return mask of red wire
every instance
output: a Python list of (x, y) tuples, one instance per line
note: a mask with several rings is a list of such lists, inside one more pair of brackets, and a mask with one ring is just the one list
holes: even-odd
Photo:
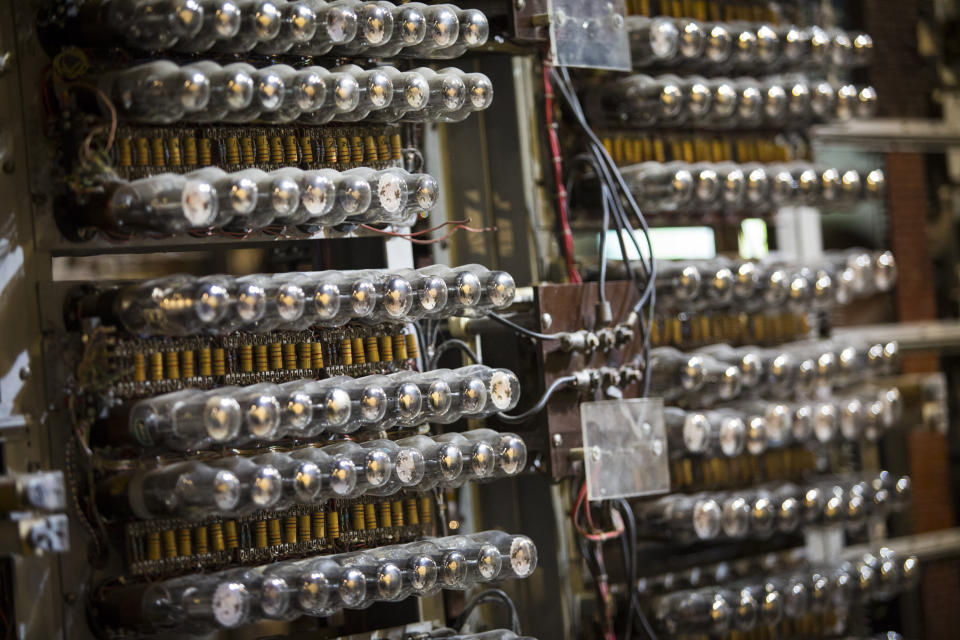
[(557, 190), (557, 210), (562, 236), (562, 244), (569, 278), (572, 283), (582, 283), (581, 277), (574, 265), (574, 250), (572, 233), (567, 213), (567, 195), (564, 188), (559, 137), (553, 123), (553, 100), (554, 96), (549, 74), (548, 64), (543, 63), (543, 70), (546, 124), (554, 170), (554, 174)]

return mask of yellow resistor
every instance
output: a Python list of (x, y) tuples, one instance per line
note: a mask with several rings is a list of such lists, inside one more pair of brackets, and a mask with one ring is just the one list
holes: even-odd
[(284, 137), (284, 160), (286, 164), (297, 164), (299, 161), (299, 157), (296, 136), (289, 134)]
[(415, 498), (407, 498), (404, 502), (404, 508), (406, 516), (407, 525), (418, 525), (420, 521), (417, 509), (417, 502)]
[(240, 346), (239, 352), (240, 360), (240, 368), (241, 372), (249, 373), (253, 371), (253, 345), (245, 344)]
[(268, 538), (270, 546), (276, 546), (282, 544), (282, 537), (281, 520), (278, 518), (267, 521), (268, 529)]
[(168, 144), (167, 148), (169, 156), (169, 164), (172, 166), (180, 166), (182, 162), (181, 159), (181, 151), (179, 138), (174, 137), (168, 139)]
[(397, 161), (402, 160), (402, 141), (400, 133), (393, 133), (390, 140), (391, 146), (391, 159)]
[(377, 524), (376, 509), (374, 503), (366, 503), (364, 507), (365, 529), (372, 530), (377, 528)]
[(179, 367), (178, 352), (170, 350), (170, 351), (164, 352), (166, 372), (166, 379), (179, 379), (180, 375)]
[(432, 501), (430, 495), (425, 494), (420, 497), (419, 502), (419, 513), (421, 522), (427, 525), (432, 524), (432, 514), (431, 507)]
[(177, 547), (175, 530), (171, 529), (168, 529), (163, 531), (161, 535), (162, 539), (164, 556), (168, 558), (172, 558), (177, 557)]
[(199, 350), (199, 371), (201, 376), (212, 376), (212, 368), (211, 349), (208, 347), (204, 347)]
[(260, 163), (266, 163), (270, 161), (270, 148), (268, 139), (266, 135), (261, 133), (256, 136), (256, 160)]
[(376, 140), (377, 144), (377, 151), (378, 157), (384, 161), (391, 157), (390, 149), (387, 137), (386, 135), (378, 135)]
[(131, 141), (129, 138), (122, 138), (118, 140), (119, 158), (119, 165), (123, 167), (130, 167), (133, 163), (133, 155)]
[(191, 350), (188, 350), (180, 352), (181, 362), (181, 372), (183, 377), (188, 379), (195, 377), (194, 358), (194, 352)]
[(297, 369), (297, 345), (294, 343), (285, 343), (282, 345), (283, 353), (283, 368), (287, 370), (293, 370)]
[(324, 158), (324, 162), (328, 164), (333, 164), (337, 162), (337, 152), (336, 139), (331, 136), (325, 136), (323, 140)]
[(379, 338), (380, 346), (380, 357), (383, 362), (393, 362), (393, 339), (389, 336), (383, 336)]
[(392, 349), (396, 360), (401, 362), (407, 360), (408, 356), (404, 334), (397, 334), (392, 337), (392, 343), (393, 341)]
[(203, 555), (208, 553), (208, 532), (206, 526), (199, 526), (194, 529), (194, 546), (198, 555)]
[(296, 544), (298, 537), (297, 516), (287, 516), (284, 521), (284, 528), (285, 542), (289, 544)]
[(340, 163), (344, 163), (349, 162), (351, 158), (351, 152), (349, 139), (344, 136), (337, 137), (337, 151)]
[(259, 344), (254, 346), (255, 364), (255, 369), (258, 371), (267, 371), (269, 368), (267, 345), (263, 344)]
[(211, 541), (211, 545), (214, 552), (225, 551), (224, 532), (222, 524), (215, 522), (208, 525)]
[(229, 165), (241, 165), (241, 157), (238, 139), (231, 137), (226, 139), (226, 163)]
[(160, 531), (149, 531), (146, 535), (146, 545), (147, 559), (151, 561), (156, 561), (161, 559), (161, 548)]
[(192, 137), (188, 137), (183, 140), (183, 149), (184, 165), (193, 166), (197, 164), (197, 146), (196, 139)]
[(333, 539), (337, 539), (340, 537), (339, 514), (336, 510), (329, 512), (328, 525), (327, 529), (329, 538)]
[(401, 501), (398, 500), (393, 502), (391, 507), (392, 523), (393, 527), (404, 527), (404, 520), (403, 505)]
[[(284, 160), (284, 149), (283, 140), (279, 137), (273, 137), (270, 142), (271, 161), (276, 164), (283, 164)], [(292, 162), (296, 162), (295, 157)]]
[(311, 343), (304, 342), (297, 345), (299, 368), (302, 369), (312, 369), (311, 360), (312, 362), (311, 353)]
[(222, 347), (216, 347), (212, 350), (213, 362), (213, 375), (221, 376), (226, 374), (225, 351)]
[(136, 163), (140, 166), (146, 166), (150, 164), (149, 148), (149, 144), (146, 138), (142, 137), (137, 137), (134, 142), (136, 151)]
[(365, 340), (365, 347), (366, 361), (371, 363), (380, 362), (380, 357), (379, 353), (378, 340), (377, 336), (368, 336)]
[(379, 515), (381, 528), (389, 528), (392, 524), (392, 514), (391, 503), (388, 501), (384, 501), (379, 504)]
[(366, 158), (366, 161), (368, 165), (376, 163), (379, 161), (375, 137), (368, 135), (364, 139), (364, 146)]
[(241, 160), (244, 165), (252, 165), (255, 160), (255, 150), (254, 148), (253, 139), (249, 137), (243, 137), (239, 139), (241, 154)]
[(322, 510), (318, 510), (311, 513), (311, 523), (312, 539), (322, 539), (326, 537), (326, 531), (325, 512)]
[(311, 532), (311, 516), (308, 514), (302, 514), (297, 517), (298, 541), (303, 542), (308, 541), (312, 539)]
[(193, 556), (191, 530), (188, 528), (182, 528), (177, 531), (177, 536), (178, 540), (177, 544), (178, 548), (178, 552), (180, 556)]
[(353, 360), (355, 364), (362, 364), (366, 363), (363, 340), (360, 338), (354, 338), (352, 341), (352, 346)]
[(364, 143), (362, 137), (357, 135), (352, 137), (351, 142), (351, 160), (355, 163), (359, 164), (364, 162)]
[(208, 138), (204, 138), (200, 140), (199, 157), (199, 164), (202, 166), (207, 166), (212, 164), (212, 140)]
[(356, 503), (351, 506), (351, 520), (352, 528), (357, 531), (365, 530), (364, 507), (363, 503)]
[(416, 337), (413, 333), (405, 334), (406, 349), (408, 359), (418, 359), (418, 346)]
[(316, 370), (318, 369), (322, 369), (324, 365), (323, 356), (322, 343), (318, 342), (314, 342), (310, 344), (311, 350), (311, 368)]
[(150, 366), (150, 370), (151, 380), (163, 380), (163, 356), (161, 352), (153, 352), (149, 354)]
[(267, 528), (267, 520), (254, 520), (254, 545), (259, 548), (264, 548), (268, 545)]
[(346, 365), (353, 365), (352, 344), (350, 338), (344, 338), (341, 342), (341, 364)]
[(239, 546), (236, 521), (232, 520), (229, 520), (224, 523), (224, 539), (226, 548), (231, 550), (236, 548)]
[(303, 136), (300, 140), (300, 148), (302, 156), (300, 161), (305, 164), (312, 164), (314, 161), (312, 145), (311, 139), (307, 136)]
[(284, 368), (283, 356), (282, 349), (283, 345), (279, 342), (269, 343), (270, 370), (280, 370)]
[(134, 369), (133, 378), (134, 382), (142, 382), (146, 380), (146, 366), (144, 354), (140, 353), (133, 353), (133, 365)]

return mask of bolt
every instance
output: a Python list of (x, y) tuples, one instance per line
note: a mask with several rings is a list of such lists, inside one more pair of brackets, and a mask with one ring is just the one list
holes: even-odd
[(551, 328), (552, 324), (552, 316), (548, 313), (544, 312), (541, 316), (541, 325), (543, 330), (547, 330)]
[(522, 11), (525, 9), (526, 5), (526, 0), (515, 0), (514, 6), (517, 11)]
[(4, 75), (12, 68), (13, 64), (13, 54), (11, 51), (7, 51), (0, 54), (0, 76)]
[(19, 374), (19, 378), (23, 381), (28, 380), (31, 374), (29, 367), (25, 366), (20, 369)]
[(552, 436), (552, 441), (554, 448), (558, 448), (562, 446), (563, 442), (563, 438), (561, 434), (557, 433)]
[(601, 458), (601, 449), (597, 446), (592, 446), (591, 449), (591, 459), (595, 462), (599, 462)]

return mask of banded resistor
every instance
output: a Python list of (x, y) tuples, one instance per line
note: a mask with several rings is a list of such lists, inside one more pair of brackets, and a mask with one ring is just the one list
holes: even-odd
[(296, 345), (298, 353), (298, 361), (299, 369), (306, 370), (312, 369), (311, 343), (307, 342), (303, 342)]
[(408, 354), (404, 334), (397, 334), (392, 337), (394, 358), (398, 361), (402, 362), (408, 360)]
[(166, 379), (176, 380), (180, 378), (178, 354), (175, 350), (172, 350), (164, 352), (165, 364), (165, 373)]
[(350, 338), (344, 338), (341, 342), (341, 364), (346, 365), (353, 365), (352, 344)]
[(407, 498), (404, 502), (404, 508), (406, 516), (407, 525), (418, 525), (420, 521), (416, 498)]
[(269, 370), (276, 371), (284, 369), (283, 354), (283, 345), (278, 342), (269, 343), (269, 361), (270, 359), (269, 369), (262, 369), (265, 370)]
[(237, 522), (233, 520), (224, 521), (224, 539), (226, 548), (231, 550), (237, 548), (239, 545), (237, 527)]
[(259, 519), (254, 521), (253, 526), (254, 532), (254, 543), (257, 548), (265, 548), (268, 546), (267, 525), (267, 520)]
[(366, 526), (364, 510), (364, 505), (361, 503), (356, 503), (351, 506), (351, 524), (353, 529), (359, 531), (365, 530)]
[(365, 340), (365, 351), (366, 361), (372, 363), (376, 363), (380, 362), (380, 356), (377, 336), (368, 336)]
[(204, 526), (199, 526), (194, 529), (193, 535), (196, 554), (200, 555), (204, 555), (208, 553), (208, 529)]
[(220, 552), (225, 550), (224, 528), (221, 522), (215, 522), (208, 525), (208, 529), (210, 536), (211, 546), (214, 552)]
[(416, 360), (419, 356), (417, 340), (416, 336), (412, 332), (405, 335), (407, 358)]
[[(270, 162), (270, 151), (269, 142), (266, 134), (262, 133), (257, 135), (255, 142), (256, 150), (256, 162), (263, 164)], [(252, 164), (252, 161), (247, 164)]]
[(181, 364), (181, 373), (183, 378), (188, 379), (195, 377), (194, 358), (194, 352), (191, 350), (188, 350), (180, 352)]
[(198, 164), (197, 145), (196, 139), (192, 137), (183, 138), (183, 146), (182, 148), (183, 152), (184, 164), (188, 166), (195, 166)]
[(391, 509), (392, 521), (392, 526), (398, 528), (404, 526), (404, 521), (403, 504), (400, 500), (392, 501)]
[(380, 357), (383, 362), (393, 362), (393, 339), (389, 336), (381, 336), (379, 339), (380, 346), (379, 353)]
[(160, 560), (162, 555), (161, 546), (160, 531), (148, 531), (146, 535), (146, 549), (147, 559), (151, 561), (156, 561)]
[(323, 350), (323, 345), (319, 342), (314, 342), (310, 344), (312, 357), (311, 360), (311, 368), (315, 370), (324, 369)]
[(356, 364), (365, 364), (366, 361), (365, 356), (363, 340), (360, 338), (353, 338), (352, 343), (353, 362)]
[(163, 531), (161, 535), (164, 557), (169, 558), (174, 558), (178, 555), (177, 550), (176, 533), (174, 529), (168, 529)]
[(254, 356), (255, 370), (261, 372), (268, 371), (269, 369), (268, 348), (266, 344), (258, 344), (254, 346)]
[(333, 509), (329, 514), (327, 530), (330, 539), (339, 539), (340, 535), (339, 512)]
[(322, 539), (326, 538), (326, 513), (321, 509), (314, 511), (311, 515), (311, 521), (312, 539)]
[(282, 344), (283, 356), (283, 369), (290, 370), (297, 370), (297, 345), (291, 342)]
[(215, 347), (212, 351), (212, 355), (213, 375), (218, 376), (222, 376), (226, 374), (225, 352), (222, 347)]
[(299, 541), (303, 542), (311, 540), (311, 515), (307, 514), (302, 514), (296, 517), (297, 523), (297, 536)]
[(177, 544), (178, 554), (181, 556), (189, 556), (193, 555), (192, 544), (192, 536), (190, 528), (182, 528), (177, 531)]
[(146, 381), (146, 361), (143, 353), (133, 353), (133, 378), (134, 382), (142, 382)]
[(377, 529), (377, 523), (376, 510), (375, 506), (372, 502), (364, 503), (365, 528), (369, 530), (373, 530)]
[(164, 372), (163, 367), (163, 354), (160, 352), (151, 352), (149, 356), (150, 366), (150, 372), (151, 380), (162, 380)]
[(277, 546), (282, 544), (282, 524), (280, 518), (274, 518), (267, 521), (268, 540), (270, 546)]

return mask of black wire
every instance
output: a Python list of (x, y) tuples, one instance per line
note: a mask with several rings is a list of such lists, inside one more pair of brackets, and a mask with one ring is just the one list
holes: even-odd
[(488, 311), (487, 317), (521, 334), (542, 340), (560, 340), (560, 334), (544, 334), (525, 328), (494, 312)]
[(483, 591), (474, 596), (466, 605), (463, 610), (453, 623), (453, 627), (459, 631), (461, 631), (468, 618), (475, 608), (481, 604), (496, 602), (507, 605), (510, 615), (511, 630), (519, 636), (522, 632), (518, 612), (515, 604), (506, 592), (500, 589), (492, 588)]
[(464, 352), (475, 364), (482, 364), (481, 360), (466, 342), (460, 339), (450, 338), (441, 343), (430, 360), (429, 369), (435, 369), (441, 355), (452, 348), (457, 348)]
[(551, 396), (561, 387), (572, 383), (576, 381), (576, 377), (572, 375), (556, 378), (535, 405), (523, 413), (515, 415), (509, 415), (501, 412), (496, 414), (497, 419), (509, 424), (517, 424), (527, 421), (545, 408)]

